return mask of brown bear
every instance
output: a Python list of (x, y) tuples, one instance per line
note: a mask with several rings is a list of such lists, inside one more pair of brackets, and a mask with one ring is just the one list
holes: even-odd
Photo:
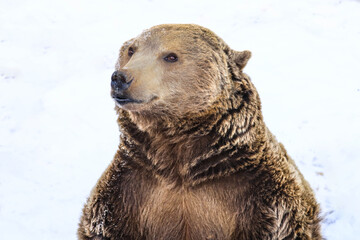
[(259, 96), (253, 84), (243, 70), (251, 55), (249, 51), (235, 52), (220, 38), (211, 31), (198, 25), (185, 24), (155, 26), (123, 44), (111, 83), (111, 95), (115, 101), (121, 140), (117, 153), (91, 193), (83, 211), (78, 230), (78, 239), (90, 239), (133, 240), (137, 239), (166, 240), (186, 239), (190, 240), (217, 239), (321, 239), (319, 209), (312, 190), (281, 143), (279, 143), (264, 124)]

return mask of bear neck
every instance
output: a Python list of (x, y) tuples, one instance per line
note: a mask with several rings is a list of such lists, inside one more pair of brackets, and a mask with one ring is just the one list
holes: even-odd
[[(195, 185), (211, 179), (222, 177), (252, 166), (261, 159), (262, 147), (267, 140), (266, 128), (262, 118), (260, 100), (256, 91), (249, 79), (244, 79), (248, 81), (235, 82), (227, 98), (218, 100), (212, 108), (198, 116), (180, 119), (169, 125), (164, 119), (152, 123), (154, 127), (145, 130), (138, 127), (137, 119), (124, 110), (120, 110), (118, 121), (122, 134), (122, 143), (120, 151), (132, 152), (132, 158), (126, 158), (129, 162), (153, 172), (166, 179), (188, 184)], [(147, 121), (139, 116), (142, 121)]]

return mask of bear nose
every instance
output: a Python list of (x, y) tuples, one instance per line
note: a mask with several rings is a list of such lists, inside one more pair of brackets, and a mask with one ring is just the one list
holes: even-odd
[(116, 71), (112, 74), (111, 79), (111, 85), (112, 89), (119, 91), (123, 91), (129, 88), (131, 84), (132, 80), (128, 82), (128, 78), (126, 74), (127, 73), (125, 73), (121, 71)]

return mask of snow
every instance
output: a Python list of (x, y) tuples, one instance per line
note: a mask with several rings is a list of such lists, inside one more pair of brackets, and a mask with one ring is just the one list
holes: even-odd
[(265, 121), (271, 130), (284, 145), (314, 189), (323, 211), (324, 219), (322, 231), (326, 239), (356, 239), (360, 234), (360, 176), (359, 172), (360, 166), (360, 76), (359, 72), (360, 54), (360, 1), (349, 0), (289, 1), (284, 0), (224, 1), (166, 1), (162, 0), (134, 1), (107, 0), (103, 1), (27, 0), (1, 0), (0, 6), (0, 239), (76, 239), (76, 230), (82, 207), (92, 188), (114, 155), (119, 141), (119, 135), (113, 101), (110, 97), (110, 79), (121, 44), (151, 26), (164, 23), (195, 23), (208, 27), (224, 39), (235, 50), (251, 50), (253, 55), (244, 71), (250, 75), (261, 96)]

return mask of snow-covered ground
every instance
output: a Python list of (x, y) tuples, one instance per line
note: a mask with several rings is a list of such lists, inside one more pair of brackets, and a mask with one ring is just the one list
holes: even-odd
[(323, 234), (328, 239), (359, 239), (360, 233), (360, 127), (360, 1), (350, 0), (312, 0), (290, 1), (286, 0), (220, 1), (167, 1), (163, 0), (135, 1), (106, 0), (102, 1), (27, 0), (0, 0), (0, 239), (76, 239), (76, 229), (82, 206), (96, 181), (114, 155), (119, 139), (114, 104), (109, 95), (110, 81), (119, 48), (124, 41), (139, 34), (142, 30), (161, 23), (196, 23), (212, 29), (236, 50), (251, 49), (253, 56), (244, 71), (250, 75), (261, 95), (265, 120), (270, 129), (285, 146), (315, 190), (324, 213)]

